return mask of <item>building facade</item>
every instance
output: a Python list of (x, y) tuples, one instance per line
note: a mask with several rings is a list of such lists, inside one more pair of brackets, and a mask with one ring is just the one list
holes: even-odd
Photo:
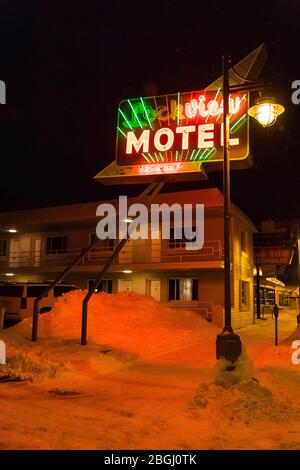
[(271, 311), (272, 307), (276, 304), (283, 310), (294, 309), (299, 305), (299, 288), (300, 262), (298, 245), (299, 241), (298, 229), (299, 221), (295, 219), (293, 220), (280, 221), (266, 220), (261, 222), (254, 237), (255, 286), (255, 308), (257, 311), (257, 286), (259, 286), (260, 296), (260, 309), (262, 313)]
[[(151, 295), (157, 300), (175, 307), (191, 308), (207, 319), (221, 327), (223, 326), (224, 285), (223, 240), (223, 197), (219, 190), (214, 188), (173, 193), (158, 194), (152, 202), (159, 204), (166, 203), (170, 204), (177, 203), (204, 204), (205, 211), (204, 226), (204, 247), (200, 250), (186, 250), (184, 240), (175, 239), (171, 232), (170, 240), (162, 240), (160, 227), (157, 239), (140, 240), (128, 240), (109, 270), (99, 289), (110, 292), (129, 291), (141, 294)], [(56, 207), (0, 213), (0, 281), (5, 282), (43, 282), (52, 280), (86, 247), (96, 238), (96, 225), (99, 220), (96, 216), (96, 210), (101, 201), (89, 203)], [(253, 234), (256, 228), (244, 213), (232, 204), (231, 238), (232, 242), (232, 319), (234, 328), (239, 328), (254, 322), (253, 258)], [(87, 288), (113, 251), (118, 241), (109, 239), (100, 241), (74, 268), (65, 280), (69, 284), (74, 284), (81, 288)], [(139, 201), (129, 198), (128, 204)], [(109, 201), (115, 205), (117, 201)]]

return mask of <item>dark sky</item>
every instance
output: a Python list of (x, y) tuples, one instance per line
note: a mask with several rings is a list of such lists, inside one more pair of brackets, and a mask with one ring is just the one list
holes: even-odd
[[(286, 112), (273, 128), (263, 129), (253, 122), (251, 133), (251, 147), (255, 163), (252, 169), (232, 172), (232, 199), (255, 220), (268, 217), (277, 219), (300, 216), (299, 194), (300, 180), (300, 107), (291, 103), (291, 82), (300, 78), (300, 26), (300, 2), (290, 0), (282, 1), (253, 0), (249, 2), (233, 1), (195, 2), (171, 0), (127, 1), (55, 1), (44, 0), (36, 2), (26, 1), (2, 0), (0, 20), (0, 78), (7, 84), (7, 105), (0, 108), (0, 144), (1, 166), (0, 211), (101, 199), (120, 194), (138, 194), (140, 187), (105, 187), (93, 181), (92, 177), (114, 159), (117, 103), (123, 98), (201, 89), (221, 74), (221, 58), (225, 51), (235, 60), (239, 60), (262, 42), (266, 43), (269, 59), (262, 76), (263, 80), (272, 80), (278, 98), (286, 107)], [(209, 184), (221, 187), (222, 174), (210, 174)], [(189, 184), (191, 188), (202, 187), (203, 183)], [(171, 185), (165, 189), (174, 190)]]

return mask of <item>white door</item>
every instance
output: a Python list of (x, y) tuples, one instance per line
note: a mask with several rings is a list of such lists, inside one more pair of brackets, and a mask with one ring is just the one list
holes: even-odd
[(41, 239), (35, 239), (34, 242), (34, 246), (33, 261), (33, 265), (36, 267), (40, 266), (41, 256)]
[(131, 292), (132, 288), (132, 281), (130, 280), (122, 279), (118, 279), (118, 292)]
[(12, 239), (11, 241), (10, 239), (10, 246), (9, 265), (11, 267), (19, 267), (21, 262), (21, 240), (16, 239)]
[(150, 294), (155, 300), (160, 301), (161, 299), (161, 281), (159, 280), (151, 280), (150, 283)]

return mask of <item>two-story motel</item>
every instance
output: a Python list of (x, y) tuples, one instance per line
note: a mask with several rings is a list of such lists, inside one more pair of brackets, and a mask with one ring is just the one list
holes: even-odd
[[(204, 247), (200, 250), (186, 250), (183, 241), (171, 237), (169, 240), (158, 239), (134, 240), (129, 239), (110, 269), (101, 285), (101, 289), (110, 292), (130, 291), (153, 296), (157, 300), (178, 307), (186, 307), (193, 308), (206, 318), (219, 326), (223, 326), (223, 305), (224, 301), (223, 274), (223, 196), (217, 188), (181, 192), (158, 194), (152, 202), (159, 203), (197, 203), (205, 205), (204, 234)], [(81, 204), (0, 213), (0, 265), (1, 281), (17, 282), (22, 281), (40, 282), (52, 280), (94, 239), (98, 220), (96, 210), (100, 202), (93, 202)], [(232, 315), (234, 328), (239, 328), (254, 321), (253, 262), (253, 235), (255, 228), (252, 222), (239, 208), (232, 204), (232, 224), (231, 228), (232, 248)], [(98, 242), (97, 246), (78, 264), (66, 278), (66, 282), (74, 284), (85, 289), (94, 278), (112, 252), (117, 241), (109, 239)], [(129, 203), (138, 201), (128, 198)]]

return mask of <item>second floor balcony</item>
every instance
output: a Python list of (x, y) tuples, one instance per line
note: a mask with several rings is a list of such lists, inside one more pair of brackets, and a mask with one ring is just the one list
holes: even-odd
[[(149, 268), (157, 265), (175, 263), (177, 264), (189, 262), (207, 262), (212, 261), (221, 263), (224, 255), (224, 250), (223, 241), (219, 240), (213, 240), (205, 241), (203, 248), (200, 250), (187, 250), (183, 243), (170, 244), (159, 241), (155, 244), (150, 240), (129, 240), (119, 255), (114, 262), (115, 265), (134, 264), (148, 264)], [(43, 251), (42, 249), (38, 250), (24, 251), (20, 250), (16, 251), (10, 251), (6, 256), (0, 256), (0, 269), (4, 270), (13, 269), (20, 270), (29, 268), (35, 270), (51, 268), (51, 271), (56, 270), (62, 270), (72, 262), (81, 252), (82, 248), (63, 249)], [(110, 244), (105, 247), (96, 247), (86, 255), (78, 264), (78, 269), (81, 266), (89, 266), (94, 267), (103, 265), (107, 259), (113, 252), (115, 245)]]

